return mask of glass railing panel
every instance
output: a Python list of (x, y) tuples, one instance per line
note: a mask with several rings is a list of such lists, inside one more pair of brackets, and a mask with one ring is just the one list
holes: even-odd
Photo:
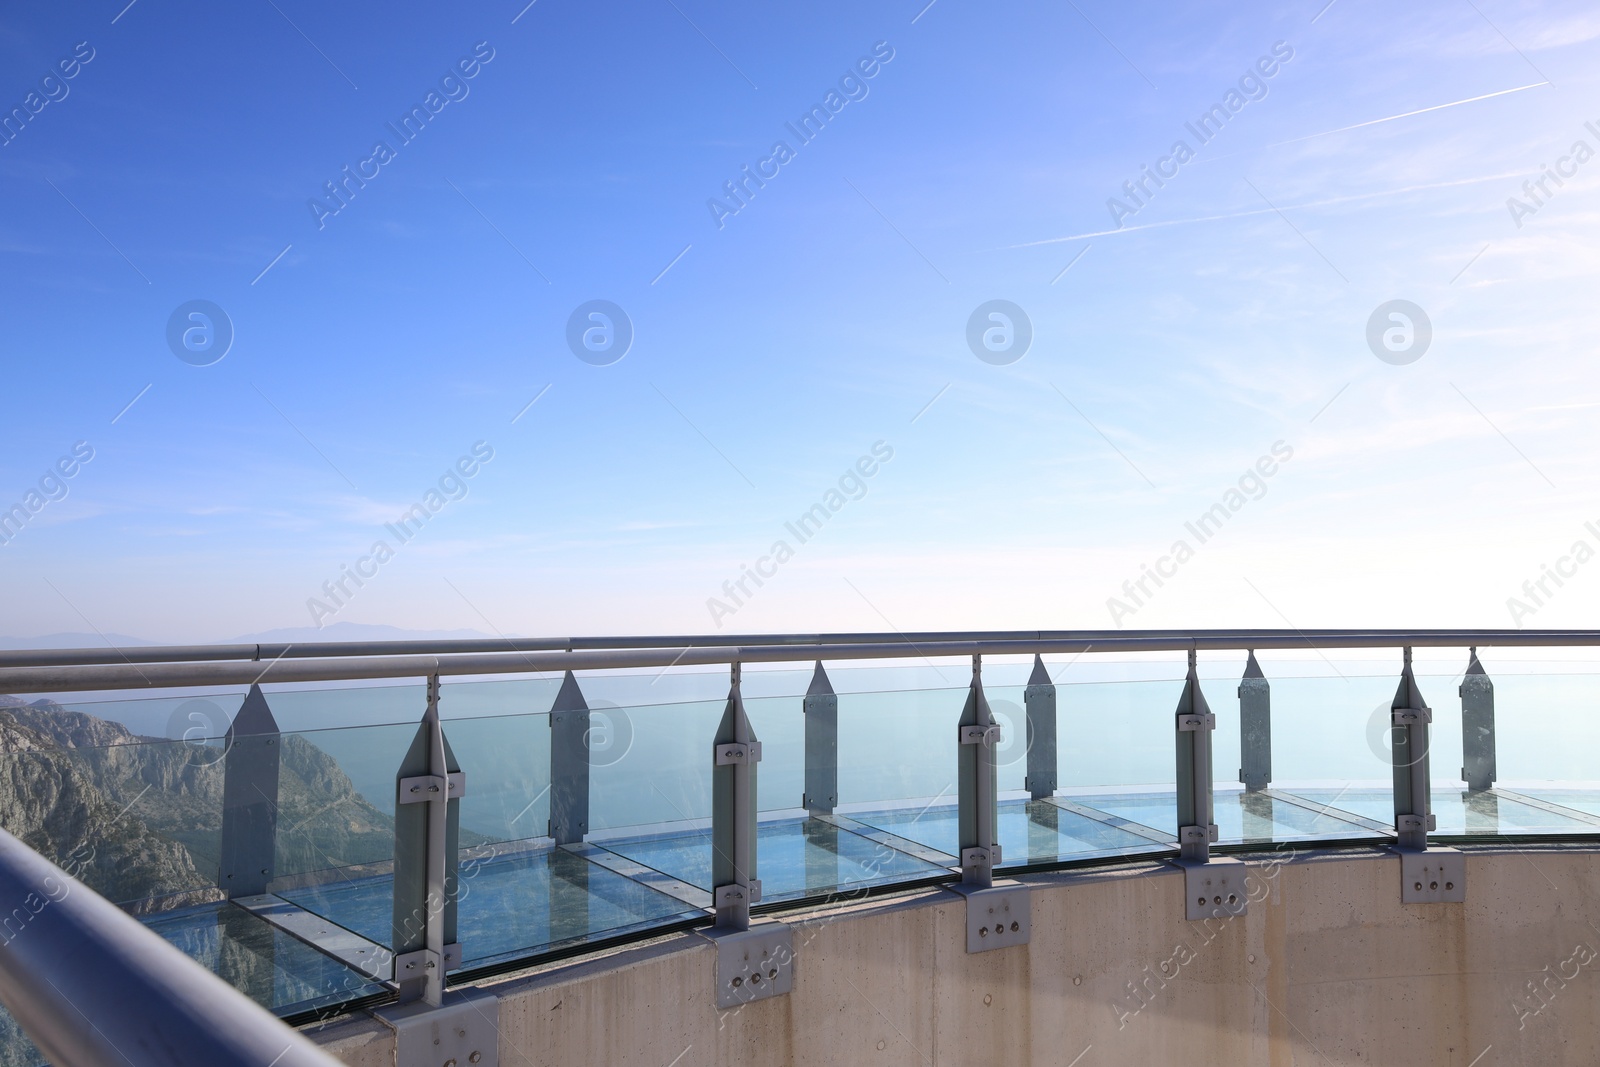
[[(1497, 781), (1522, 792), (1543, 788), (1563, 788), (1583, 794), (1591, 790), (1600, 792), (1600, 745), (1600, 673), (1514, 673), (1510, 670), (1497, 670), (1496, 659), (1484, 650), (1479, 650), (1494, 688)], [(1525, 672), (1531, 665), (1518, 667)]]
[(944, 665), (936, 668), (942, 675), (940, 688), (891, 692), (843, 692), (838, 698), (838, 816), (848, 820), (845, 824), (901, 851), (913, 850), (924, 863), (932, 862), (946, 868), (958, 865), (957, 803), (958, 799), (957, 736), (959, 722), (969, 690), (964, 683), (970, 678), (970, 666)]
[(393, 855), (393, 822), (396, 772), (417, 728), (414, 723), (281, 734), (275, 879), (270, 889), (299, 884), (311, 877), (347, 877), (386, 872)]
[(0, 782), (8, 801), (0, 810), (0, 826), (101, 894), (140, 915), (220, 897), (216, 887), (222, 807), (221, 745), (139, 741), (105, 722), (93, 729), (72, 721), (59, 724), (60, 741), (111, 742), (58, 748), (55, 739), (21, 721), (5, 724), (13, 750), (0, 753)]
[[(712, 741), (727, 703), (723, 700), (621, 710), (617, 717), (632, 737), (631, 750), (592, 770), (595, 799), (605, 798), (590, 841), (606, 851), (663, 877), (657, 882), (690, 901), (708, 905), (712, 886), (712, 835), (709, 827)], [(945, 873), (943, 868), (894, 851), (830, 822), (807, 819), (804, 812), (804, 720), (799, 696), (747, 698), (744, 705), (763, 752), (757, 775), (758, 871), (766, 903)]]
[(591, 754), (590, 783), (590, 834), (616, 835), (622, 831), (653, 832), (670, 827), (678, 830), (697, 823), (708, 824), (711, 816), (712, 743), (726, 703), (724, 699), (675, 704), (608, 709), (617, 737), (606, 754)]
[(1546, 833), (1591, 835), (1600, 832), (1600, 764), (1592, 757), (1600, 743), (1600, 677), (1588, 663), (1562, 672), (1533, 663), (1506, 663), (1485, 650), (1484, 665), (1494, 689), (1497, 787), (1487, 793), (1452, 795), (1444, 806), (1436, 789), (1435, 804), (1440, 811), (1440, 832), (1462, 832), (1445, 829), (1445, 811), (1449, 810), (1451, 825), (1464, 824), (1466, 833), (1505, 834)]
[(547, 713), (526, 714), (446, 721), (443, 729), (467, 781), (466, 795), (460, 800), (460, 823), (463, 847), (499, 842), (514, 842), (547, 837), (550, 831), (550, 764), (551, 730)]
[(1117, 822), (1131, 824), (1131, 829), (1159, 840), (1175, 842), (1177, 823), (1174, 718), (1183, 685), (1182, 681), (1083, 682), (1057, 686), (1060, 797)]
[[(306, 732), (332, 728), (348, 728), (416, 724), (422, 716), (427, 701), (425, 681), (419, 680), (388, 680), (377, 683), (352, 682), (325, 687), (274, 687), (265, 695), (281, 730)], [(441, 706), (441, 716), (449, 717), (449, 709)]]
[[(847, 694), (840, 697), (840, 746), (841, 814), (870, 830), (874, 838), (914, 852), (920, 859), (955, 866), (960, 847), (956, 776), (956, 728), (968, 691), (962, 688), (901, 693)], [(1003, 736), (996, 752), (997, 785), (1000, 795), (998, 830), (1003, 866), (1013, 867), (1162, 849), (1151, 835), (1124, 829), (1098, 811), (1074, 810), (1020, 796), (1027, 773), (1026, 711), (1023, 686), (986, 686), (985, 693)], [(1058, 717), (1064, 742), (1060, 752), (1075, 744), (1063, 697), (1070, 687), (1058, 689)], [(856, 738), (890, 738), (870, 750), (876, 760), (846, 756)]]
[(960, 684), (936, 689), (844, 694), (838, 698), (838, 777), (840, 810), (853, 815), (877, 809), (954, 807), (957, 797), (957, 729), (966, 697), (970, 668), (948, 666), (941, 668), (948, 679)]
[[(1394, 825), (1392, 756), (1390, 751), (1391, 709), (1400, 675), (1373, 674), (1369, 665), (1330, 662), (1283, 662), (1264, 654), (1260, 662), (1271, 691), (1272, 782), (1266, 794), (1245, 794), (1239, 784), (1241, 757), (1236, 728), (1231, 746), (1216, 750), (1216, 808), (1220, 844), (1392, 838)], [(1240, 721), (1236, 680), (1212, 702), (1220, 720)], [(1418, 677), (1425, 699), (1444, 689), (1444, 679)], [(1453, 744), (1459, 766), (1459, 729)]]
[[(758, 855), (764, 902), (856, 891), (888, 883), (947, 875), (947, 869), (851, 831), (849, 822), (830, 817), (812, 818), (804, 812), (805, 772), (805, 716), (802, 696), (747, 698), (745, 706), (764, 748), (758, 782)], [(858, 697), (849, 695), (836, 697), (841, 711)], [(702, 851), (709, 865), (709, 836)], [(840, 750), (848, 745), (841, 725)], [(709, 877), (709, 867), (696, 873)]]
[[(1363, 786), (1392, 786), (1392, 759), (1390, 751), (1391, 707), (1399, 681), (1399, 676), (1344, 675), (1271, 677), (1273, 662), (1263, 657), (1262, 665), (1270, 683), (1273, 786), (1291, 790), (1296, 783), (1359, 783)], [(1237, 781), (1238, 747), (1216, 753), (1217, 781)], [(1238, 701), (1231, 687), (1216, 704), (1221, 706), (1221, 713), (1237, 721)], [(1436, 702), (1427, 683), (1419, 679), (1426, 697)], [(1431, 689), (1440, 690), (1443, 684), (1435, 678)], [(1459, 728), (1454, 750), (1459, 754)], [(1436, 703), (1435, 719), (1443, 717)]]

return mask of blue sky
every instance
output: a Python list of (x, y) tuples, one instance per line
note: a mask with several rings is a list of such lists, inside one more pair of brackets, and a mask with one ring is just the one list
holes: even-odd
[[(80, 440), (94, 452), (0, 548), (0, 586), (11, 636), (94, 630), (185, 642), (329, 621), (521, 634), (1126, 626), (1570, 626), (1590, 624), (1600, 565), (1572, 557), (1579, 539), (1600, 550), (1593, 309), (1598, 161), (1560, 163), (1579, 139), (1600, 151), (1599, 14), (1582, 4), (1190, 4), (1161, 16), (1106, 3), (729, 5), (693, 0), (395, 5), (380, 16), (283, 0), (228, 6), (123, 0), (8, 13), (0, 23), (0, 106), (39, 108), (0, 149), (3, 348), (12, 415), (0, 462), (0, 508), (19, 503)], [(624, 358), (597, 367), (568, 348), (568, 317), (592, 299), (623, 308), (635, 336)], [(1021, 307), (1033, 330), (1027, 353), (1003, 366), (979, 359), (966, 340), (973, 310), (997, 298)], [(196, 367), (168, 347), (168, 319), (195, 299), (221, 307), (235, 335), (223, 359)], [(1368, 348), (1367, 320), (1392, 299), (1423, 308), (1433, 339), (1414, 362), (1394, 366)], [(1204, 147), (1185, 129), (1277, 48), (1292, 53)], [(805, 544), (785, 531), (880, 442), (893, 451)], [(782, 139), (794, 156), (720, 229), (707, 202)], [(481, 441), (492, 451), (408, 542), (386, 531)], [(1118, 227), (1107, 202), (1184, 138), (1197, 154)], [(887, 56), (809, 144), (787, 129), (875, 50)], [(323, 224), (307, 204), (382, 139), (394, 155)], [(450, 97), (409, 144), (386, 128), (433, 92)], [(1506, 204), (1549, 165), (1570, 172), (1518, 220)], [(1228, 491), (1279, 444), (1293, 452), (1229, 505)], [(1569, 575), (1534, 601), (1521, 588), (1566, 556)], [(1220, 502), (1228, 521), (1202, 544), (1185, 526)], [(323, 587), (357, 565), (373, 575), (335, 600)], [(94, 57), (40, 88), (81, 43)], [(766, 556), (764, 584), (726, 590)]]

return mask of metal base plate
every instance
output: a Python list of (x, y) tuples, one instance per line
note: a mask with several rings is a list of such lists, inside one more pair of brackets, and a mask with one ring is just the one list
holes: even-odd
[(464, 1067), (498, 1067), (499, 1021), (499, 998), (479, 990), (447, 993), (440, 1008), (432, 1008), (420, 1001), (377, 1009), (371, 1013), (394, 1030), (396, 1039), (396, 1067), (442, 1067), (448, 1063)]
[(966, 918), (967, 952), (973, 953), (1027, 944), (1031, 936), (1031, 915), (1030, 892), (1027, 886), (1013, 881), (1000, 881), (984, 889), (957, 884), (949, 887), (966, 897)]
[(1402, 879), (1401, 903), (1414, 904), (1464, 902), (1466, 887), (1466, 869), (1465, 854), (1456, 849), (1443, 847), (1429, 847), (1426, 851), (1394, 850), (1400, 855)]
[(717, 1007), (726, 1009), (790, 992), (793, 986), (795, 958), (791, 928), (779, 921), (755, 922), (747, 931), (713, 929), (701, 931), (717, 948), (716, 975)]
[(1213, 857), (1207, 863), (1179, 860), (1173, 861), (1184, 870), (1185, 882), (1186, 917), (1187, 921), (1199, 921), (1211, 918), (1229, 918), (1244, 914), (1247, 910), (1246, 864), (1233, 857)]

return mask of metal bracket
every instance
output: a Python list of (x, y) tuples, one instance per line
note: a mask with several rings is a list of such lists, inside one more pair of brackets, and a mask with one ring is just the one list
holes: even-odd
[(1202, 714), (1184, 714), (1178, 721), (1177, 726), (1178, 732), (1209, 731), (1214, 731), (1216, 727), (1216, 719), (1214, 714), (1209, 712)]
[(1194, 825), (1179, 827), (1179, 843), (1216, 843), (1219, 839), (1219, 832), (1217, 824), (1210, 824), (1206, 826)]
[(716, 887), (713, 896), (714, 908), (718, 909), (737, 904), (744, 900), (747, 892), (751, 905), (762, 900), (762, 885), (760, 879), (752, 879), (748, 886), (733, 884)]
[(959, 740), (961, 745), (971, 745), (976, 744), (996, 746), (1002, 741), (1002, 728), (999, 723), (983, 725), (967, 725), (959, 727)]
[(721, 1009), (738, 1007), (750, 1002), (789, 993), (793, 986), (795, 959), (792, 930), (788, 925), (774, 920), (752, 924), (747, 930), (711, 929), (700, 934), (713, 942), (717, 951), (716, 970), (717, 1007)]
[(1401, 860), (1402, 888), (1402, 904), (1415, 904), (1464, 902), (1466, 889), (1466, 855), (1455, 848), (1431, 847), (1425, 851), (1397, 850)]
[[(393, 957), (393, 975), (395, 981), (415, 977), (424, 972), (438, 966), (439, 957), (429, 949), (423, 949), (397, 955)], [(461, 947), (459, 942), (444, 946), (443, 955), (443, 965), (446, 973), (459, 968), (461, 964)]]
[(1185, 877), (1186, 917), (1187, 921), (1200, 921), (1212, 918), (1229, 918), (1244, 914), (1247, 910), (1248, 899), (1246, 883), (1247, 867), (1241, 860), (1229, 857), (1213, 857), (1208, 862), (1173, 861), (1183, 869)]
[(1400, 833), (1422, 830), (1432, 832), (1437, 830), (1437, 814), (1430, 813), (1425, 818), (1416, 814), (1400, 815), (1396, 817), (1396, 830)]
[(1431, 708), (1419, 708), (1391, 709), (1392, 726), (1406, 726), (1420, 723), (1431, 724), (1433, 720)]
[(956, 883), (949, 887), (966, 898), (966, 934), (967, 952), (974, 953), (1028, 944), (1031, 937), (1031, 901), (1029, 887), (1013, 881), (1001, 881), (983, 889)]
[(1002, 862), (1002, 848), (997, 842), (990, 849), (976, 848), (962, 849), (959, 859), (960, 865), (963, 869), (987, 864), (991, 869)]
[(480, 989), (447, 993), (441, 1007), (431, 1008), (419, 1001), (375, 1010), (371, 1013), (395, 1032), (395, 1062), (396, 1067), (438, 1067), (442, 1064), (455, 1064), (459, 1067), (498, 1067), (499, 1034), (499, 998)]
[(426, 775), (402, 778), (400, 782), (400, 793), (399, 800), (400, 804), (420, 803), (461, 798), (465, 793), (465, 772), (454, 772), (446, 776)]
[(746, 743), (736, 743), (720, 744), (715, 746), (715, 764), (719, 766), (735, 764), (752, 764), (761, 762), (761, 743), (757, 741)]

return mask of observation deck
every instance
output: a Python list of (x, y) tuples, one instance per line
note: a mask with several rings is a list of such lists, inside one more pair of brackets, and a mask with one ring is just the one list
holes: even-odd
[[(187, 1003), (160, 1021), (69, 992), (103, 942), (49, 964), (48, 939), (76, 896), (49, 892), (44, 876), (106, 898), (176, 950), (347, 1063), (434, 1062), (417, 1029), (449, 1021), (484, 1062), (866, 1062), (1144, 1063), (1184, 1045), (1200, 1063), (1417, 1062), (1595, 1062), (1599, 994), (1584, 987), (1600, 920), (1600, 771), (1595, 764), (1600, 633), (1589, 631), (1122, 631), (576, 639), (0, 652), (4, 767), (13, 793), (0, 865), (12, 890), (49, 903), (13, 911), (0, 957), (0, 996), (23, 1024), (6, 1021), (3, 1064), (115, 1062), (144, 1026), (198, 1026)], [(30, 989), (29, 974), (47, 965), (61, 999)], [(106, 1046), (76, 1032), (89, 1017)]]

